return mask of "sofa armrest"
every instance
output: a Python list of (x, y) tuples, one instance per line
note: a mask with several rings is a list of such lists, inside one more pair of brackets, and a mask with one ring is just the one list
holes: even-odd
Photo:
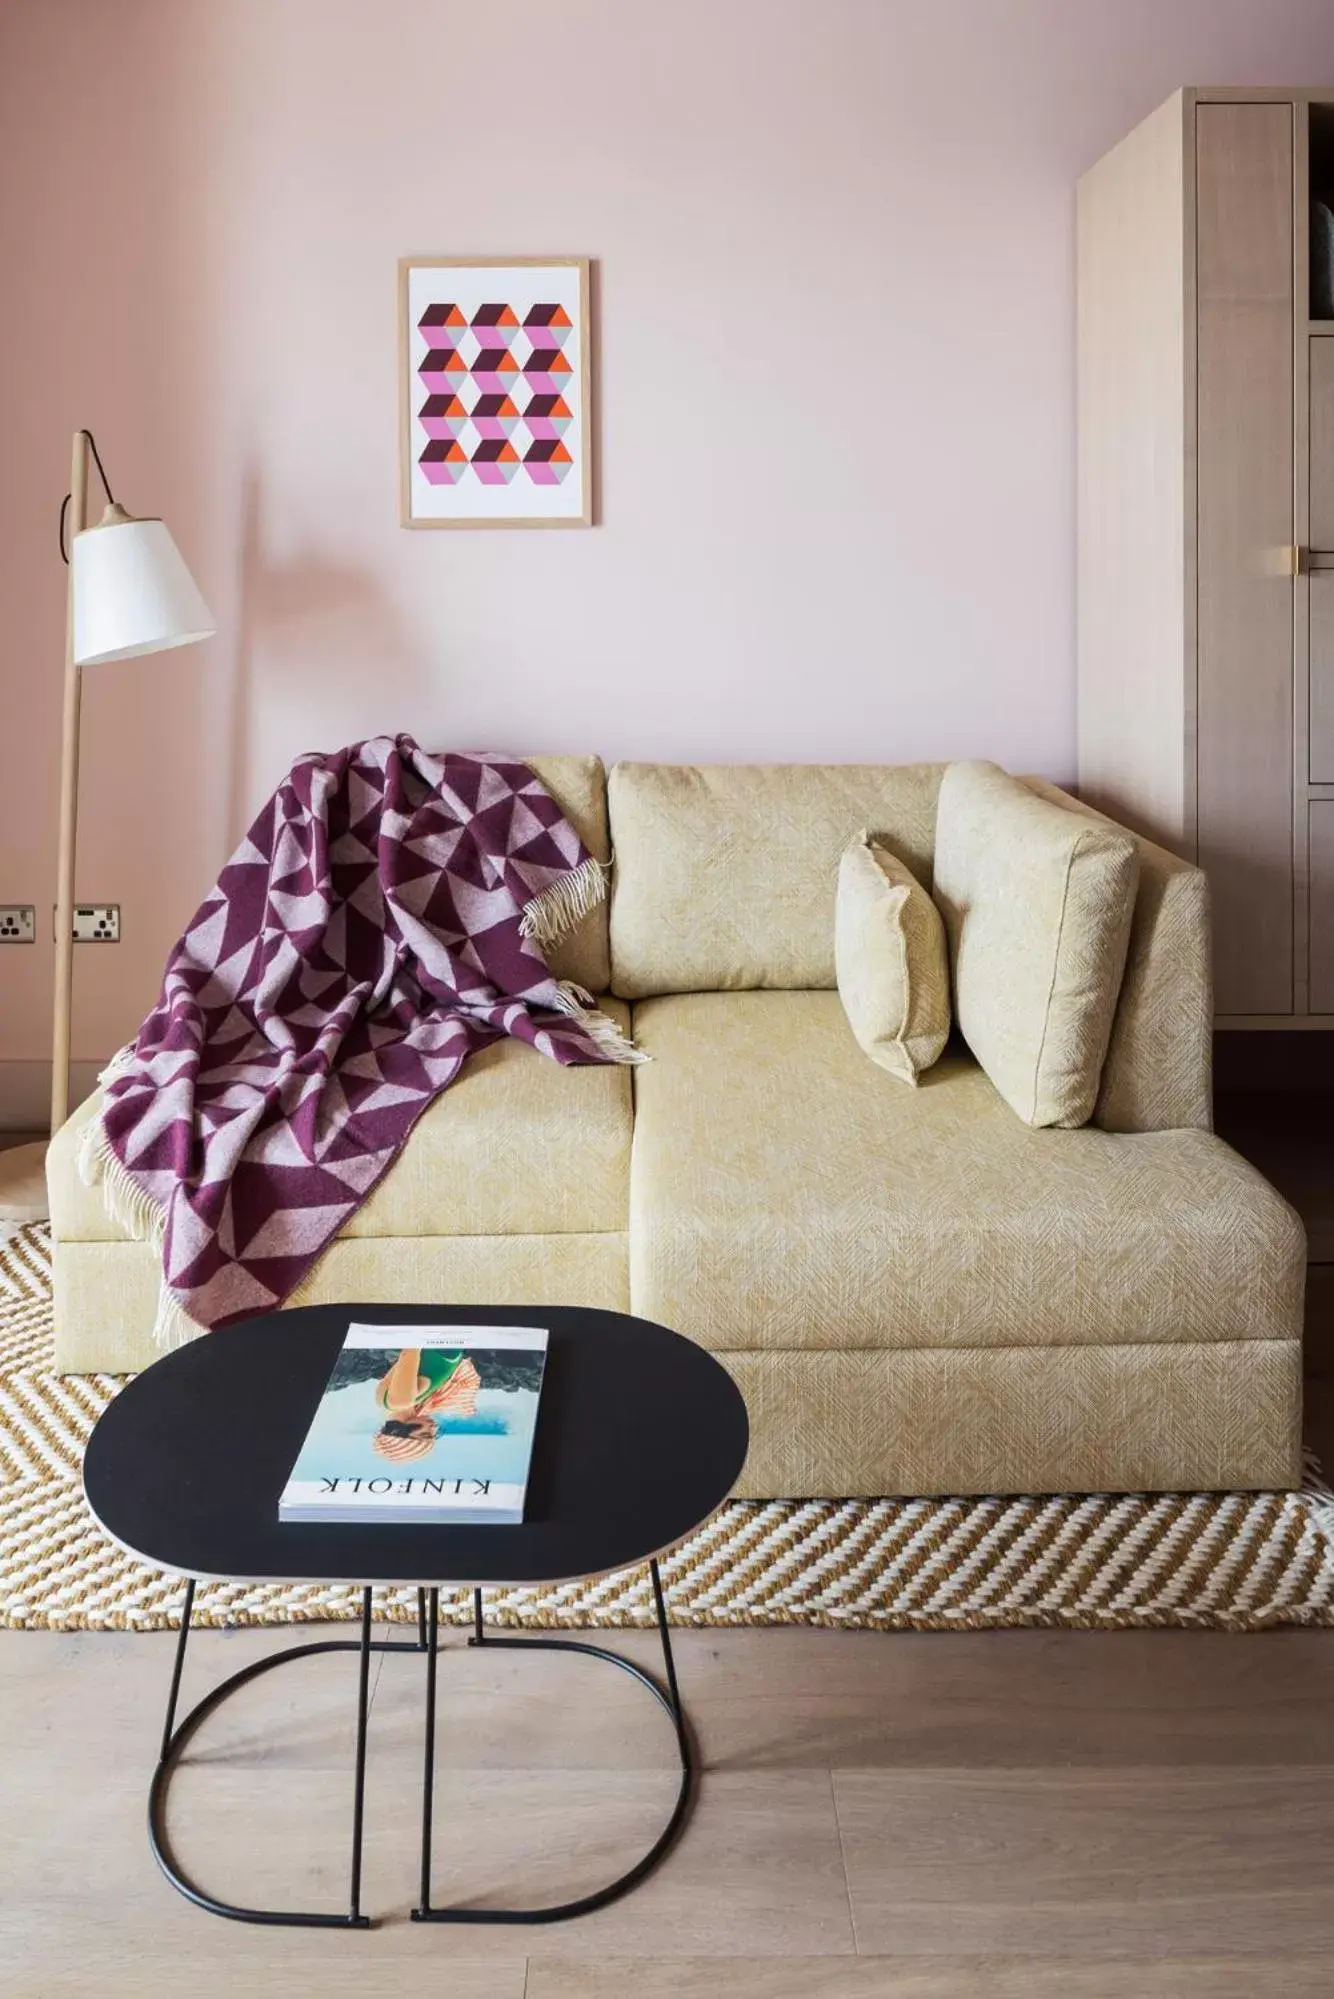
[[(1188, 1128), (1212, 1129), (1212, 992), (1208, 886), (1204, 872), (1133, 832), (1140, 858), (1140, 876), (1126, 965), (1093, 1121), (1104, 1130), (1126, 1133)], [(1117, 824), (1047, 781), (1029, 776), (1023, 780), (1038, 794), (1092, 820)]]

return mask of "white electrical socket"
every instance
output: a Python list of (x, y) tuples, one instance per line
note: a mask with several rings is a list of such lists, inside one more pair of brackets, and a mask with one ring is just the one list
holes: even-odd
[[(120, 906), (113, 904), (77, 904), (73, 913), (73, 938), (75, 942), (96, 942), (103, 943), (120, 941)], [(52, 936), (56, 936), (56, 914), (53, 910)]]
[(35, 923), (35, 907), (31, 905), (0, 905), (0, 943), (34, 943), (36, 934)]
[(120, 906), (112, 904), (100, 905), (75, 905), (74, 914), (74, 941), (79, 942), (120, 942)]

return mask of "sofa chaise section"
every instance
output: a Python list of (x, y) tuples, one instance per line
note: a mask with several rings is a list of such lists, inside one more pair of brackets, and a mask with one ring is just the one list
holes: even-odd
[[(1129, 950), (1093, 1121), (1081, 1131), (1029, 1130), (960, 1046), (911, 1090), (870, 1063), (856, 1045), (836, 993), (831, 906), (841, 850), (863, 826), (931, 885), (940, 765), (699, 768), (629, 764), (612, 768), (608, 805), (618, 868), (611, 917), (612, 989), (635, 999), (635, 1035), (654, 1060), (639, 1071), (630, 1210), (631, 1307), (709, 1344), (737, 1377), (752, 1413), (752, 1448), (741, 1491), (778, 1495), (1294, 1486), (1300, 1479), (1304, 1233), (1291, 1208), (1211, 1131), (1211, 1002), (1207, 884), (1201, 871), (1142, 838)], [(1054, 786), (1027, 779), (1039, 794), (1075, 813), (1089, 810)]]
[(1297, 1476), (1304, 1238), (1291, 1210), (1257, 1173), (1210, 1132), (1187, 1129), (1121, 1136), (1095, 1128), (1034, 1131), (1015, 1116), (965, 1050), (953, 1047), (912, 1089), (867, 1061), (851, 1035), (836, 992), (756, 992), (659, 997), (635, 1007), (635, 1035), (654, 1060), (639, 1072), (630, 1200), (631, 1308), (711, 1347), (739, 1380), (756, 1421), (746, 1485), (761, 1493), (982, 1492), (1289, 1485)]

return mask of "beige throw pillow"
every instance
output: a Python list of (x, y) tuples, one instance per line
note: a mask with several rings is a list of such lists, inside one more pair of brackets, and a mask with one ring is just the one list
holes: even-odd
[(911, 1085), (940, 1057), (949, 1035), (949, 977), (945, 934), (938, 909), (907, 866), (863, 831), (849, 844), (840, 861), (835, 916), (835, 962), (838, 992), (857, 1042), (875, 1062)]
[(1081, 1126), (1092, 1117), (1121, 983), (1138, 881), (1138, 852), (1132, 836), (1106, 822), (1091, 821), (1037, 795), (992, 763), (972, 762), (950, 765), (940, 791), (934, 870), (935, 891), (949, 937), (955, 1016), (965, 1039), (999, 1093), (1029, 1126)]

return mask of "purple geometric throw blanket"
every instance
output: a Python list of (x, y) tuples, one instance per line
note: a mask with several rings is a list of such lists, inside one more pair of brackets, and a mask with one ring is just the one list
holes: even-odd
[(283, 1303), (395, 1160), (420, 1114), (456, 1077), (468, 1053), (509, 1035), (564, 1065), (635, 1061), (638, 1054), (583, 990), (552, 978), (541, 951), (604, 897), (605, 875), (526, 764), (501, 755), (426, 754), (405, 734), (300, 759), (261, 813), (170, 956), (157, 1006), (105, 1075), (103, 1104), (83, 1143), (83, 1177), (102, 1184), (108, 1209), (135, 1237), (161, 1241), (164, 1273), (157, 1332), (163, 1344)]

